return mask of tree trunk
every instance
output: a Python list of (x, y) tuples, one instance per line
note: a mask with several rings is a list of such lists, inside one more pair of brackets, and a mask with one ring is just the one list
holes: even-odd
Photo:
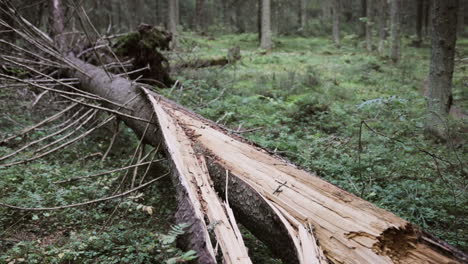
[(457, 19), (458, 28), (457, 30), (459, 37), (464, 36), (465, 30), (465, 21), (466, 12), (468, 12), (466, 2), (465, 0), (459, 0), (458, 21)]
[(334, 42), (336, 47), (340, 48), (341, 44), (340, 31), (340, 18), (341, 14), (340, 5), (341, 5), (340, 0), (332, 0), (333, 21), (332, 31), (333, 37)]
[(52, 0), (50, 4), (51, 19), (50, 22), (51, 35), (54, 36), (54, 42), (57, 47), (60, 51), (64, 51), (65, 47), (67, 46), (64, 35), (63, 36), (64, 28), (64, 17), (63, 8), (61, 0)]
[(243, 5), (244, 1), (241, 1), (236, 3), (234, 9), (235, 13), (234, 14), (235, 19), (235, 23), (237, 30), (238, 33), (243, 33), (246, 31), (245, 27), (243, 9)]
[(204, 18), (203, 20), (204, 14), (204, 8), (205, 0), (196, 0), (195, 14), (194, 21), (195, 30), (200, 31), (202, 31), (204, 23)]
[(176, 48), (177, 46), (178, 41), (177, 22), (177, 0), (168, 0), (168, 14), (168, 28), (172, 35), (172, 39), (171, 48)]
[(391, 3), (391, 41), (390, 56), (391, 60), (395, 63), (398, 63), (400, 59), (401, 53), (400, 48), (401, 50), (401, 38), (400, 34), (401, 26), (401, 17), (400, 10), (401, 0), (392, 0)]
[(300, 0), (300, 25), (301, 31), (304, 31), (306, 29), (307, 21), (307, 0)]
[(261, 42), (262, 38), (262, 1), (264, 0), (257, 0), (257, 27), (258, 37), (258, 41)]
[(388, 13), (387, 6), (388, 8), (387, 0), (380, 0), (379, 16), (378, 20), (379, 34), (379, 38), (378, 51), (381, 57), (385, 54), (385, 42), (387, 35), (387, 21)]
[(456, 39), (458, 0), (451, 0), (437, 1), (433, 0), (433, 9), (432, 22), (433, 26), (432, 35), (432, 44), (431, 61), (429, 77), (429, 89), (427, 101), (428, 111), (428, 116), (426, 122), (426, 131), (431, 134), (443, 139), (447, 139), (446, 122), (452, 103), (452, 80), (454, 68), (454, 62)]
[(260, 47), (267, 50), (271, 49), (273, 45), (272, 41), (271, 24), (271, 4), (270, 0), (262, 0), (262, 20), (261, 27), (262, 25), (261, 34), (261, 40)]
[(416, 22), (416, 39), (414, 43), (416, 47), (420, 47), (422, 43), (422, 34), (423, 20), (424, 4), (424, 0), (417, 0), (417, 4), (416, 9), (417, 9)]
[(424, 10), (424, 32), (425, 36), (429, 36), (430, 34), (431, 29), (432, 29), (430, 21), (431, 21), (432, 11), (432, 0), (424, 0), (425, 5)]
[[(360, 18), (366, 18), (367, 16), (367, 0), (362, 0), (360, 1), (361, 5), (360, 9), (361, 11)], [(364, 37), (366, 34), (366, 23), (362, 22), (359, 23), (361, 23), (360, 32), (360, 37)]]
[(366, 24), (365, 22), (366, 28), (366, 48), (368, 52), (371, 52), (373, 48), (372, 49), (373, 42), (372, 37), (373, 39), (372, 33), (373, 17), (373, 13), (374, 3), (372, 3), (376, 0), (368, 0), (367, 3), (367, 11)]
[(175, 2), (175, 17), (176, 25), (180, 25), (180, 7), (179, 0), (174, 0)]

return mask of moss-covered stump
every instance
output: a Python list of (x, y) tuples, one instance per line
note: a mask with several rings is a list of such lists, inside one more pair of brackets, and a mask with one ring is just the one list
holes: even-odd
[(149, 66), (149, 69), (131, 74), (132, 79), (142, 75), (141, 81), (149, 83), (153, 85), (155, 84), (159, 87), (170, 87), (174, 82), (169, 75), (169, 64), (167, 60), (160, 52), (160, 50), (168, 50), (172, 36), (170, 33), (147, 24), (141, 24), (138, 28), (138, 32), (132, 32), (120, 38), (115, 45), (117, 55), (123, 57), (129, 57), (134, 59), (134, 69), (140, 69)]

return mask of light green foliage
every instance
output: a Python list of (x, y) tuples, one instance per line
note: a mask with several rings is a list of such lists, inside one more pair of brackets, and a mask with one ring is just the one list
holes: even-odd
[[(367, 54), (354, 37), (344, 37), (341, 49), (337, 50), (329, 40), (321, 38), (282, 37), (275, 39), (275, 50), (265, 54), (256, 49), (256, 34), (221, 36), (211, 40), (192, 36), (191, 56), (204, 56), (224, 53), (227, 48), (234, 45), (241, 46), (242, 60), (223, 69), (216, 68), (182, 71), (178, 77), (184, 84), (184, 90), (164, 91), (171, 97), (209, 118), (233, 129), (261, 129), (243, 135), (257, 143), (286, 157), (329, 181), (386, 209), (422, 227), (426, 230), (462, 248), (468, 248), (467, 228), (468, 196), (466, 192), (466, 166), (461, 164), (468, 158), (466, 145), (438, 144), (423, 136), (423, 126), (426, 104), (422, 94), (423, 84), (429, 69), (429, 49), (404, 48), (401, 64), (395, 65), (384, 58)], [(466, 90), (468, 71), (466, 63), (457, 63), (454, 81), (454, 95), (456, 104), (463, 107)], [(457, 51), (466, 56), (468, 49), (467, 40), (461, 40)], [(365, 121), (375, 132), (363, 125), (361, 137), (362, 151), (358, 148), (361, 121)], [(462, 125), (460, 120), (448, 124), (456, 135), (456, 128)], [(431, 154), (446, 160), (435, 159)]]

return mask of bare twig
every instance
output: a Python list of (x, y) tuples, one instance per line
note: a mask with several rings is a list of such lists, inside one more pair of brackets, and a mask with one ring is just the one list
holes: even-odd
[[(11, 153), (4, 156), (0, 157), (0, 161), (7, 159), (15, 155), (16, 155), (24, 150), (29, 148), (35, 145), (36, 144), (61, 133), (72, 126), (78, 122), (86, 116), (93, 110), (90, 110), (77, 119), (72, 123), (65, 127), (55, 132), (33, 141), (16, 150)], [(36, 152), (40, 151), (41, 150), (37, 150)], [(85, 123), (87, 122), (86, 120)]]
[(102, 163), (106, 158), (110, 152), (111, 149), (114, 144), (114, 143), (119, 132), (120, 124), (120, 120), (117, 120), (116, 123), (115, 127), (114, 132), (109, 145), (106, 151), (101, 160)]
[(106, 124), (115, 118), (115, 116), (112, 116), (105, 120), (101, 123), (89, 130), (77, 137), (57, 147), (46, 152), (40, 154), (31, 158), (6, 164), (0, 165), (0, 168), (4, 168), (9, 167), (16, 165), (27, 163), (46, 156), (69, 145), (85, 137), (91, 133), (98, 128)]
[(71, 208), (84, 206), (97, 203), (106, 201), (122, 197), (129, 195), (129, 194), (147, 187), (166, 176), (169, 175), (169, 171), (163, 175), (147, 182), (147, 183), (141, 185), (137, 187), (122, 193), (115, 195), (103, 198), (85, 202), (67, 205), (63, 206), (53, 207), (33, 208), (23, 207), (12, 205), (0, 202), (0, 206), (9, 208), (17, 210), (28, 211), (50, 211), (66, 209)]
[(72, 178), (65, 180), (57, 181), (53, 183), (55, 184), (61, 184), (84, 180), (92, 178), (98, 177), (125, 170), (136, 167), (144, 166), (150, 164), (154, 162), (162, 161), (162, 159), (160, 160), (150, 161), (128, 166), (112, 170), (104, 172), (91, 175), (87, 175), (85, 176)]
[(45, 124), (50, 122), (54, 121), (60, 117), (64, 114), (78, 105), (77, 103), (74, 103), (69, 106), (69, 107), (54, 115), (45, 119), (42, 121), (38, 123), (23, 130), (19, 133), (4, 139), (0, 141), (0, 144), (7, 142), (13, 139), (21, 136), (32, 131)]

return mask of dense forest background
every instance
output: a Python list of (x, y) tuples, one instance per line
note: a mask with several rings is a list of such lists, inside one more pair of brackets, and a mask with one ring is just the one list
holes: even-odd
[[(127, 39), (127, 33), (136, 31), (143, 22), (169, 31), (173, 40), (169, 49), (159, 48), (170, 75), (169, 85), (153, 85), (158, 92), (312, 172), (340, 187), (404, 218), (463, 250), (468, 248), (467, 146), (468, 66), (468, 0), (459, 0), (455, 17), (458, 24), (452, 30), (457, 37), (452, 64), (455, 70), (450, 78), (450, 110), (442, 123), (445, 134), (427, 133), (428, 96), (430, 87), (431, 47), (436, 36), (433, 25), (437, 20), (433, 1), (371, 0), (327, 1), (305, 0), (136, 0), (130, 1), (106, 0), (65, 1), (65, 31), (71, 35), (84, 30), (95, 45), (107, 40), (114, 48)], [(185, 226), (173, 225), (175, 202), (170, 181), (166, 180), (139, 195), (98, 204), (50, 212), (18, 211), (0, 207), (0, 263), (136, 263), (189, 261), (195, 253), (181, 250), (175, 246), (176, 237), (183, 234)], [(121, 177), (117, 172), (86, 183), (55, 184), (70, 178), (96, 174), (132, 164), (139, 141), (128, 128), (120, 128), (119, 135), (112, 139), (119, 126), (112, 123), (100, 128), (90, 136), (45, 159), (14, 167), (0, 168), (0, 202), (31, 207), (66, 205), (109, 195)], [(61, 101), (52, 95), (25, 88), (13, 88), (3, 85), (0, 91), (0, 139), (4, 139), (62, 109)], [(14, 0), (17, 11), (38, 28), (51, 33), (51, 1), (30, 1)], [(254, 263), (283, 263), (247, 230), (242, 229), (247, 245), (253, 254)], [(28, 137), (19, 137), (10, 144), (0, 144), (0, 156), (7, 155), (29, 140), (36, 140), (61, 128), (34, 130)], [(1, 72), (21, 77), (34, 77), (26, 71), (9, 67), (4, 63)], [(8, 29), (1, 33), (1, 38), (20, 45), (22, 40)], [(161, 166), (151, 167), (151, 174), (163, 175), (167, 166), (161, 161)], [(82, 132), (95, 124), (89, 116), (90, 123), (74, 128)], [(0, 45), (1, 55), (9, 54), (9, 48)], [(87, 23), (80, 12), (81, 7), (92, 23)], [(26, 152), (12, 161), (24, 159), (32, 153)], [(142, 169), (133, 171), (134, 175), (148, 172)], [(205, 61), (222, 63), (205, 65)]]

